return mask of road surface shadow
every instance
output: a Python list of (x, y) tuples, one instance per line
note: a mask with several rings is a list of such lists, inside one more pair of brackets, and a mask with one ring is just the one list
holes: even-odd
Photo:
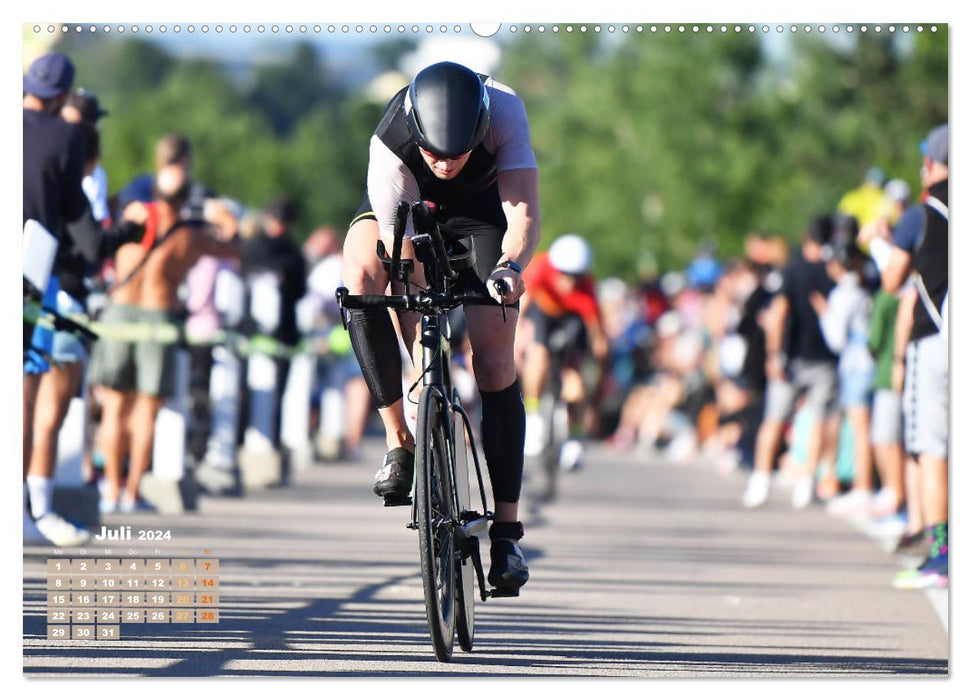
[[(342, 599), (318, 599), (280, 611), (279, 605), (293, 600), (238, 595), (222, 601), (218, 626), (124, 625), (121, 642), (30, 644), (23, 649), (25, 675), (140, 675), (150, 677), (229, 677), (392, 676), (401, 677), (478, 676), (631, 676), (676, 675), (692, 677), (779, 676), (793, 677), (916, 676), (947, 676), (948, 660), (894, 656), (878, 646), (833, 649), (841, 638), (867, 638), (843, 622), (837, 621), (711, 619), (633, 615), (584, 615), (556, 606), (532, 606), (525, 611), (506, 601), (477, 606), (476, 646), (470, 654), (456, 650), (451, 664), (436, 662), (426, 630), (422, 601), (389, 600), (380, 596), (387, 588), (414, 583), (415, 575), (390, 577)], [(793, 646), (761, 648), (737, 639), (748, 634), (793, 639)], [(24, 615), (24, 637), (43, 640), (46, 632), (44, 615)], [(133, 658), (172, 659), (162, 668), (136, 668), (123, 662)], [(718, 648), (707, 653), (697, 649), (706, 645)], [(68, 658), (72, 661), (57, 666), (57, 658)]]

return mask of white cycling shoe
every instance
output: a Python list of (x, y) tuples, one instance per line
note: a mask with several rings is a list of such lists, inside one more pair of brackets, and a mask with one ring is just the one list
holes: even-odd
[(526, 417), (525, 428), (524, 455), (528, 457), (536, 457), (542, 454), (546, 441), (546, 424), (542, 415), (538, 413), (527, 413)]
[(560, 449), (559, 462), (560, 469), (564, 471), (571, 471), (580, 469), (582, 465), (582, 460), (584, 449), (582, 441), (577, 439), (571, 439), (564, 442)]

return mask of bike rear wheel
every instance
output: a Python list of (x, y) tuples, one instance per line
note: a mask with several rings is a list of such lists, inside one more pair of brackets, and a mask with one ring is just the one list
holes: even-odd
[(416, 493), (421, 568), (427, 618), (431, 640), (438, 660), (445, 662), (451, 659), (455, 634), (456, 592), (456, 557), (453, 528), (457, 520), (456, 515), (446, 439), (447, 430), (446, 417), (441, 396), (429, 387), (423, 390), (419, 403), (416, 455), (417, 478)]
[(544, 480), (540, 494), (540, 502), (549, 503), (556, 499), (557, 493), (560, 452), (562, 446), (563, 436), (559, 419), (561, 410), (561, 403), (556, 395), (558, 387), (547, 392), (541, 400), (541, 412), (546, 428), (546, 441), (540, 456)]

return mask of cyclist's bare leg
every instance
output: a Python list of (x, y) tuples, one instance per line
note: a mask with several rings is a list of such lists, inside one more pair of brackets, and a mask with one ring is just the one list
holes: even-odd
[(522, 370), (522, 391), (528, 410), (531, 406), (534, 410), (545, 385), (545, 381), (551, 362), (549, 352), (545, 345), (538, 342), (532, 341), (527, 347), (524, 353), (524, 358)]
[[(518, 312), (514, 309), (506, 308), (506, 321), (504, 322), (501, 310), (495, 307), (477, 306), (466, 306), (465, 311), (467, 319), (469, 338), (472, 348), (472, 361), (473, 371), (480, 391), (491, 392), (498, 392), (508, 388), (516, 381), (516, 372), (514, 348)], [(501, 501), (497, 500), (495, 504), (495, 522), (518, 522), (518, 501)]]
[(580, 432), (583, 427), (587, 402), (585, 389), (582, 376), (578, 368), (574, 367), (564, 367), (562, 374), (562, 387), (561, 396), (567, 408), (569, 425), (572, 438), (574, 433)]

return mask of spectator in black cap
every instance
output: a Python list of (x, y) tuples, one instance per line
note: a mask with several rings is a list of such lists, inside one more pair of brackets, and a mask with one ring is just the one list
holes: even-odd
[[(32, 63), (23, 79), (23, 196), (23, 223), (34, 219), (58, 239), (62, 237), (66, 223), (80, 218), (88, 206), (81, 185), (84, 172), (84, 140), (80, 130), (62, 121), (57, 116), (73, 83), (75, 70), (69, 58), (61, 53), (50, 53), (41, 56)], [(50, 510), (46, 500), (53, 488), (49, 481), (29, 493), (28, 472), (32, 455), (35, 406), (41, 375), (50, 369), (48, 362), (32, 356), (24, 364), (23, 468), (24, 476), (24, 542), (43, 542), (46, 538), (35, 522), (34, 512)], [(56, 300), (57, 284), (54, 276), (48, 290), (40, 290), (48, 303)], [(67, 541), (72, 545), (82, 543), (87, 533), (74, 529)], [(25, 330), (25, 343), (38, 345), (38, 332)], [(43, 351), (50, 352), (53, 341), (52, 333), (46, 335)]]
[[(48, 288), (43, 290), (45, 306), (63, 311), (63, 299), (72, 292), (69, 280), (78, 280), (85, 264), (97, 264), (128, 238), (129, 231), (106, 231), (94, 222), (82, 185), (86, 161), (86, 144), (83, 130), (58, 118), (74, 80), (74, 68), (69, 58), (61, 53), (48, 53), (32, 62), (23, 80), (23, 221), (33, 220), (49, 231), (59, 242)], [(52, 480), (57, 436), (69, 398), (77, 391), (78, 368), (66, 366), (52, 368), (42, 355), (25, 351), (24, 378), (24, 541), (69, 546), (81, 544), (90, 536), (61, 517), (52, 510)], [(82, 350), (60, 347), (58, 335), (39, 328), (30, 333), (25, 328), (25, 342), (69, 366)]]
[(98, 121), (109, 112), (102, 109), (96, 96), (83, 88), (77, 88), (70, 93), (60, 111), (61, 118), (70, 123), (79, 124), (84, 131), (88, 144), (86, 162), (86, 174), (82, 184), (84, 191), (90, 202), (94, 218), (100, 222), (109, 218), (108, 195), (109, 189), (106, 171), (100, 162), (100, 134), (98, 130)]
[(814, 472), (823, 452), (825, 422), (834, 409), (837, 396), (836, 356), (829, 350), (822, 336), (817, 313), (809, 299), (814, 292), (827, 297), (834, 285), (827, 272), (825, 258), (833, 230), (831, 216), (821, 215), (810, 220), (802, 245), (784, 269), (782, 287), (767, 310), (765, 327), (767, 387), (764, 418), (756, 441), (755, 466), (743, 498), (744, 507), (759, 507), (767, 501), (770, 478), (786, 423), (791, 418), (798, 396), (805, 393), (808, 407), (813, 413), (805, 460), (793, 485), (792, 502), (794, 507), (803, 508), (811, 502), (813, 494)]
[(62, 118), (73, 123), (82, 123), (96, 124), (103, 117), (110, 113), (102, 108), (97, 97), (81, 86), (72, 91), (68, 97), (61, 111)]

